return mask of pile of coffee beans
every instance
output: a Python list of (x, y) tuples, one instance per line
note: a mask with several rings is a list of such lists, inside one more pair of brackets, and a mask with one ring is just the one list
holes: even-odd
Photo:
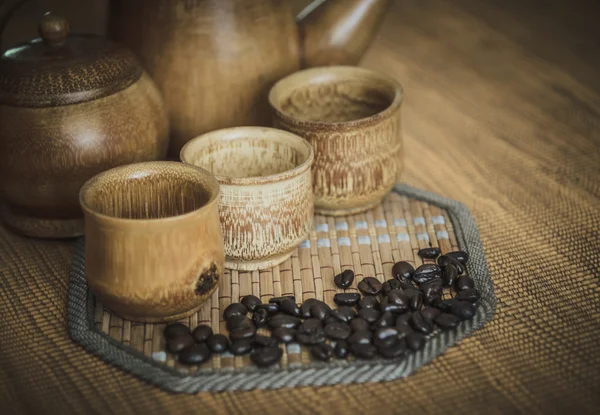
[[(168, 324), (164, 332), (168, 352), (177, 354), (179, 363), (194, 365), (207, 361), (212, 355), (228, 351), (235, 355), (249, 354), (253, 363), (262, 368), (278, 363), (282, 356), (282, 350), (278, 345), (294, 342), (307, 346), (314, 360), (327, 361), (334, 356), (343, 359), (351, 355), (358, 359), (391, 358), (402, 356), (407, 350), (419, 350), (424, 346), (426, 336), (438, 328), (444, 330), (456, 327), (461, 320), (471, 319), (475, 313), (475, 304), (480, 296), (471, 277), (464, 273), (469, 254), (460, 250), (441, 255), (440, 249), (432, 247), (419, 250), (418, 254), (425, 263), (415, 269), (410, 263), (402, 261), (392, 265), (392, 278), (383, 283), (372, 277), (365, 277), (358, 284), (359, 293), (338, 293), (332, 298), (337, 307), (333, 309), (324, 302), (316, 299), (309, 299), (298, 305), (293, 296), (271, 298), (268, 303), (262, 303), (258, 297), (251, 295), (243, 297), (240, 303), (233, 303), (224, 310), (223, 315), (229, 335), (215, 334), (208, 325), (200, 325), (192, 331), (182, 323)], [(354, 281), (354, 272), (348, 269), (333, 278), (335, 285), (344, 289), (350, 287)], [(257, 334), (257, 328), (270, 330), (270, 336)], [(447, 293), (456, 293), (452, 298)]]

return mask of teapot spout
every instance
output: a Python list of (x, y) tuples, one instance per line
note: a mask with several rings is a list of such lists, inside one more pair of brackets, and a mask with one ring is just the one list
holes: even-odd
[(392, 0), (346, 0), (342, 1), (326, 0), (315, 0), (297, 16), (300, 40), (301, 62), (303, 67), (334, 65), (356, 65), (371, 42)]

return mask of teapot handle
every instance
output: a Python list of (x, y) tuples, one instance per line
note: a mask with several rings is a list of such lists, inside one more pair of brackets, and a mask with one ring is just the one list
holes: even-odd
[(0, 51), (2, 48), (2, 37), (5, 29), (8, 23), (18, 9), (25, 3), (30, 0), (0, 0)]

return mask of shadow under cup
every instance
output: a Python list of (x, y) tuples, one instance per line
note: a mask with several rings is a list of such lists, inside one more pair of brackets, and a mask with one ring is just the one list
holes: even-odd
[(378, 204), (395, 185), (403, 170), (403, 149), (400, 110), (403, 95), (402, 86), (392, 78), (365, 68), (338, 66), (330, 66), (299, 71), (279, 81), (269, 92), (269, 102), (274, 111), (274, 126), (294, 133), (308, 140), (314, 148), (315, 159), (312, 171), (315, 197), (315, 212), (328, 215), (344, 215), (362, 212)]
[(224, 267), (224, 252), (222, 236), (219, 225), (218, 204), (220, 188), (215, 178), (205, 170), (175, 162), (160, 161), (127, 165), (108, 170), (89, 180), (80, 190), (80, 202), (85, 216), (86, 252), (86, 276), (90, 287), (103, 304), (127, 319), (147, 322), (170, 321), (180, 319), (199, 309), (217, 287)]

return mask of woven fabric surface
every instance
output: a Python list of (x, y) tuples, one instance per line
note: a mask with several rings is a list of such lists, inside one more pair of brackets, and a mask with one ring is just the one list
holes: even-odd
[[(168, 391), (191, 393), (202, 391), (247, 390), (311, 385), (315, 386), (345, 383), (359, 383), (392, 380), (410, 375), (461, 339), (473, 333), (492, 317), (497, 301), (476, 226), (467, 209), (460, 203), (400, 184), (385, 199), (381, 205), (364, 213), (345, 217), (315, 216), (314, 229), (289, 260), (273, 268), (249, 273), (226, 270), (219, 283), (219, 288), (201, 310), (180, 321), (192, 328), (199, 324), (210, 324), (215, 332), (228, 334), (222, 314), (226, 307), (248, 294), (258, 295), (264, 302), (275, 296), (294, 295), (298, 303), (316, 297), (334, 308), (333, 296), (338, 292), (358, 292), (357, 285), (366, 276), (376, 277), (382, 282), (390, 278), (392, 264), (403, 259), (416, 266), (432, 261), (418, 257), (417, 250), (431, 246), (440, 247), (442, 254), (460, 249), (469, 252), (467, 271), (482, 294), (477, 303), (477, 312), (472, 320), (462, 322), (452, 330), (431, 332), (425, 346), (417, 352), (410, 352), (398, 359), (352, 360), (334, 360), (327, 363), (312, 360), (307, 348), (295, 343), (282, 347), (283, 355), (278, 365), (261, 371), (253, 365), (248, 356), (216, 355), (202, 365), (189, 367), (178, 362), (167, 352), (163, 336), (164, 324), (142, 324), (123, 319), (94, 299), (85, 282), (84, 238), (77, 244), (69, 289), (69, 332), (74, 340), (106, 361)], [(347, 290), (336, 289), (332, 278), (348, 266), (354, 270), (356, 278)], [(453, 293), (446, 289), (443, 298), (452, 298)], [(258, 329), (258, 334), (271, 335), (267, 329)]]
[(598, 14), (590, 0), (507, 0), (502, 2), (422, 0), (396, 0), (362, 65), (388, 73), (404, 84), (406, 97), (402, 110), (407, 163), (402, 181), (464, 203), (476, 220), (499, 302), (493, 320), (410, 377), (392, 382), (174, 396), (104, 363), (71, 340), (67, 330), (67, 291), (74, 246), (72, 242), (27, 240), (0, 228), (0, 413), (271, 413), (288, 414), (376, 413), (443, 414), (454, 412), (497, 414), (516, 413), (536, 414), (597, 413), (600, 406), (600, 143), (600, 66)]

